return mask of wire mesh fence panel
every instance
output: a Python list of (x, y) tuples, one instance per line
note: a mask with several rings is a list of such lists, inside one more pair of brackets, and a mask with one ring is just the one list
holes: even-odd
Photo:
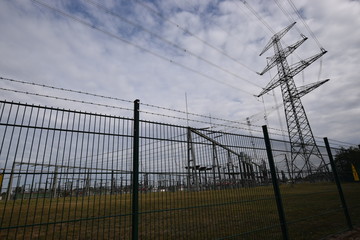
[(142, 239), (252, 239), (258, 239), (262, 236), (271, 236), (276, 239), (281, 236), (274, 195), (268, 172), (263, 140), (240, 135), (156, 123), (142, 122), (141, 143), (140, 149), (141, 165), (140, 225), (139, 230)]
[[(2, 238), (17, 239), (39, 238), (44, 239), (130, 239), (134, 227), (132, 207), (133, 196), (133, 119), (15, 103), (2, 102), (0, 121), (1, 145), (0, 162), (2, 170), (1, 177), (0, 226)], [(247, 239), (251, 236), (279, 236), (279, 226), (274, 197), (269, 176), (263, 141), (259, 138), (172, 125), (141, 121), (140, 128), (139, 161), (139, 186), (137, 190), (139, 197), (139, 238), (144, 239), (172, 238), (229, 239)]]
[(288, 142), (272, 140), (273, 152), (277, 166), (278, 177), (281, 183), (280, 189), (284, 207), (290, 239), (320, 239), (335, 233), (347, 230), (346, 220), (342, 209), (338, 191), (329, 164), (329, 160), (324, 147), (318, 146), (320, 152), (326, 164), (322, 165), (318, 156), (310, 156), (308, 160), (310, 167), (306, 166), (304, 158), (303, 162), (297, 161), (293, 161)]
[(129, 232), (131, 220), (130, 200), (131, 158), (132, 120), (123, 118), (21, 104), (11, 103), (3, 103), (1, 111), (1, 146), (0, 161), (2, 172), (0, 211), (0, 218), (1, 238), (16, 239), (22, 238), (26, 239), (35, 238), (47, 239), (78, 238), (84, 239), (95, 238), (116, 238), (116, 236), (129, 236)]
[(360, 187), (359, 182), (343, 182), (342, 185), (343, 190), (346, 201), (349, 211), (349, 212), (353, 225), (358, 226), (360, 225)]
[[(325, 148), (316, 146), (320, 155), (291, 155), (289, 142), (271, 139), (275, 171), (271, 172), (264, 138), (213, 130), (209, 128), (197, 128), (140, 120), (139, 125), (139, 142), (135, 142), (135, 127), (138, 121), (128, 118), (1, 101), (0, 112), (0, 239), (132, 239), (135, 235), (141, 239), (281, 239), (283, 227), (280, 223), (278, 199), (273, 183), (279, 182), (286, 223), (290, 239), (318, 239), (347, 229), (346, 220)], [(343, 166), (338, 164), (342, 178), (342, 185), (354, 225), (360, 223), (360, 193), (353, 169), (350, 163), (352, 181), (348, 181), (342, 170)], [(334, 148), (335, 162), (339, 162), (338, 149)], [(138, 164), (133, 160), (138, 152)], [(356, 171), (359, 166), (352, 162)]]
[(346, 148), (334, 146), (331, 150), (339, 178), (344, 195), (345, 200), (348, 209), (352, 224), (355, 226), (360, 224), (360, 181), (359, 177), (360, 169), (360, 150), (359, 146), (351, 146)]

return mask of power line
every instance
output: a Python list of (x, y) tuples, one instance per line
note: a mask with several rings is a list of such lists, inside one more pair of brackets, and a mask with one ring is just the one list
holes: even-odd
[(169, 62), (173, 64), (181, 67), (189, 71), (208, 79), (227, 86), (253, 96), (255, 95), (253, 94), (240, 88), (234, 86), (226, 82), (221, 81), (213, 77), (199, 71), (193, 68), (189, 67), (185, 65), (168, 58), (146, 48), (132, 42), (123, 38), (122, 38), (115, 34), (100, 28), (92, 24), (74, 16), (67, 13), (59, 9), (37, 0), (30, 0), (35, 3), (47, 8), (61, 15), (69, 18), (72, 20), (82, 24), (92, 29), (96, 30), (116, 39), (121, 41), (132, 46), (150, 54), (163, 60)]
[(240, 0), (253, 14), (266, 28), (268, 28), (269, 31), (273, 34), (275, 34), (275, 31), (270, 27), (272, 26), (268, 25), (266, 21), (264, 21), (264, 20), (245, 0)]
[[(85, 1), (99, 9), (103, 10), (106, 14), (109, 14), (135, 27), (139, 28), (157, 38), (169, 45), (177, 49), (186, 54), (188, 54), (214, 67), (232, 76), (247, 82), (260, 88), (262, 87), (258, 85), (249, 80), (246, 79), (234, 73), (229, 70), (218, 65), (198, 55), (187, 49), (180, 46), (179, 45), (168, 40), (148, 29), (138, 24), (127, 19), (107, 8), (103, 5), (98, 3), (91, 0), (85, 0)], [(232, 60), (237, 60), (233, 58), (232, 58)]]
[[(34, 0), (32, 1), (38, 2), (40, 1)], [(92, 28), (95, 28), (96, 29), (93, 25)], [(98, 28), (97, 30), (99, 30)], [(101, 30), (100, 29), (100, 31), (101, 31)], [(169, 59), (168, 58), (168, 60), (169, 60)], [(130, 102), (130, 101), (129, 100), (129, 102)]]
[[(274, 1), (278, 7), (289, 20), (290, 23), (296, 22), (296, 21), (291, 15), (282, 5), (279, 1), (280, 0), (274, 0)], [(295, 6), (296, 5), (292, 5), (292, 7), (295, 11), (306, 27), (307, 26), (305, 21), (305, 24), (301, 16), (298, 12)], [(318, 76), (318, 81), (320, 81), (320, 79), (322, 68), (322, 57), (320, 60), (320, 64)], [(302, 34), (302, 33), (296, 24), (295, 26), (294, 26), (297, 31), (301, 36)], [(310, 33), (311, 35), (311, 32), (310, 27), (308, 30)], [(304, 75), (302, 75), (303, 79), (304, 82)], [(317, 45), (321, 48), (322, 48), (319, 44)], [(314, 39), (315, 36), (312, 35)], [(301, 73), (304, 74), (304, 72)], [(295, 54), (297, 55), (296, 52)]]
[[(70, 15), (63, 12), (62, 11), (57, 9), (53, 9), (51, 6), (50, 8), (58, 12), (60, 11), (60, 13), (61, 13), (72, 18), (73, 19), (75, 18), (75, 20), (79, 21), (79, 19), (78, 19), (72, 16), (68, 16)], [(199, 116), (199, 114), (192, 114), (195, 115)], [(84, 23), (81, 19), (80, 21), (82, 23)], [(33, 0), (34, 1), (38, 2), (39, 1)], [(84, 24), (88, 25), (88, 23), (86, 23)], [(95, 28), (96, 29), (93, 25), (92, 28)], [(46, 7), (49, 7), (47, 4)], [(203, 117), (207, 117), (205, 116), (200, 116)], [(116, 98), (111, 98), (114, 99)], [(103, 31), (102, 29), (101, 31)], [(232, 85), (231, 87), (233, 87)], [(163, 109), (165, 109), (164, 107)], [(169, 110), (168, 108), (167, 110)]]
[(165, 21), (168, 22), (184, 32), (185, 33), (190, 35), (207, 46), (211, 48), (221, 54), (227, 57), (235, 62), (240, 65), (244, 67), (250, 71), (254, 73), (256, 73), (257, 72), (248, 66), (240, 62), (235, 58), (231, 56), (225, 52), (209, 43), (190, 31), (184, 27), (165, 17), (160, 13), (146, 4), (142, 2), (139, 0), (135, 0), (138, 4), (147, 9)]
[(287, 0), (290, 5), (298, 16), (299, 18), (302, 22), (308, 31), (312, 38), (313, 38), (320, 49), (323, 49), (322, 45), (320, 43), (315, 35), (308, 25), (304, 20), (300, 13), (296, 7), (292, 0)]
[[(257, 12), (248, 4), (246, 0), (238, 0), (240, 1), (245, 5), (252, 14), (269, 30), (274, 36), (275, 32), (271, 27)], [(299, 55), (295, 52), (294, 53), (298, 58), (301, 62), (302, 60)], [(283, 42), (284, 42), (282, 38), (280, 41)], [(236, 6), (240, 7), (239, 5)], [(284, 43), (287, 45), (289, 44)]]
[[(290, 23), (296, 22), (295, 20), (287, 10), (283, 7), (279, 1), (280, 0), (274, 0), (274, 1), (278, 7), (284, 14), (289, 20)], [(294, 26), (296, 30), (297, 30), (299, 34), (302, 34), (299, 28), (296, 25)]]

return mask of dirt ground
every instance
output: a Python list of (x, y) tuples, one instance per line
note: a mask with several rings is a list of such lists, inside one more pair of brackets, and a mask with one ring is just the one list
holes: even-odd
[(350, 231), (343, 233), (335, 235), (325, 239), (323, 240), (360, 240), (360, 227), (356, 228), (351, 231)]

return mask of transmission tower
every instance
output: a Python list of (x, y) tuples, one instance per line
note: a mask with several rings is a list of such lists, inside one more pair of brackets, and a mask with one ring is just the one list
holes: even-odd
[(259, 97), (265, 94), (280, 85), (282, 94), (285, 113), (291, 148), (291, 159), (286, 159), (290, 169), (289, 176), (292, 181), (296, 181), (297, 179), (309, 177), (316, 173), (327, 172), (327, 168), (324, 160), (315, 141), (310, 125), (300, 98), (311, 91), (328, 81), (329, 79), (321, 81), (297, 88), (294, 81), (293, 77), (307, 67), (326, 53), (327, 51), (321, 48), (321, 52), (311, 57), (289, 66), (286, 58), (308, 38), (301, 34), (302, 39), (287, 47), (283, 48), (280, 39), (296, 24), (293, 23), (274, 35), (260, 54), (260, 56), (272, 47), (274, 48), (274, 55), (269, 60), (267, 65), (260, 74), (261, 76), (276, 65), (278, 73), (274, 76), (268, 84), (258, 96)]

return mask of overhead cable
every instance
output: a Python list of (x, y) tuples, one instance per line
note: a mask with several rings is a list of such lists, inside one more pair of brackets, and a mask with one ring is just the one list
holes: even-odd
[[(290, 23), (296, 22), (296, 21), (287, 10), (283, 7), (279, 1), (280, 0), (274, 0), (274, 1), (278, 7), (284, 14), (289, 20), (289, 24)], [(296, 30), (297, 30), (299, 34), (302, 34), (300, 30), (297, 26), (296, 24), (295, 26), (294, 26)]]
[(270, 27), (272, 26), (268, 25), (266, 21), (264, 21), (262, 17), (247, 3), (248, 2), (244, 0), (240, 0), (253, 14), (260, 22), (262, 22), (264, 26), (268, 28), (269, 31), (273, 34), (275, 34), (275, 31)]
[(98, 3), (91, 0), (85, 0), (85, 1), (99, 9), (102, 9), (107, 14), (109, 14), (125, 22), (146, 32), (160, 40), (164, 42), (172, 47), (177, 49), (181, 51), (186, 54), (188, 54), (212, 66), (232, 76), (247, 82), (251, 84), (260, 88), (262, 87), (258, 85), (251, 81), (246, 79), (247, 78), (242, 77), (235, 73), (231, 72), (231, 71), (216, 64), (196, 54), (191, 51), (180, 46), (179, 45), (168, 40), (148, 29), (134, 22), (127, 19), (111, 10), (107, 8), (103, 5)]
[(30, 0), (35, 3), (47, 8), (59, 14), (69, 18), (72, 20), (82, 24), (92, 29), (96, 30), (116, 39), (121, 41), (132, 46), (159, 58), (163, 60), (171, 63), (203, 77), (216, 82), (230, 87), (239, 91), (243, 92), (252, 96), (254, 96), (254, 94), (223, 81), (221, 81), (211, 76), (201, 72), (193, 68), (189, 67), (185, 65), (168, 58), (157, 53), (144, 47), (134, 43), (119, 36), (115, 34), (100, 28), (92, 24), (74, 16), (63, 11), (59, 9), (37, 0)]
[(299, 18), (302, 22), (308, 31), (312, 38), (313, 38), (320, 49), (323, 49), (322, 45), (320, 43), (315, 35), (308, 25), (304, 20), (300, 13), (296, 7), (292, 0), (287, 0), (290, 5), (298, 16)]
[[(252, 12), (253, 15), (265, 26), (266, 26), (267, 29), (274, 35), (275, 35), (275, 32), (271, 27), (257, 12), (249, 5), (247, 1), (243, 0), (238, 0), (240, 1), (247, 7), (250, 12)], [(298, 58), (301, 62), (302, 60), (299, 55), (295, 52), (294, 53)], [(284, 42), (282, 38), (280, 41), (283, 42)]]
[(199, 37), (195, 34), (190, 31), (184, 27), (173, 21), (168, 18), (165, 17), (160, 13), (146, 4), (139, 0), (135, 0), (138, 4), (147, 9), (158, 16), (159, 17), (167, 22), (168, 22), (181, 30), (185, 33), (190, 35), (207, 46), (211, 48), (221, 54), (225, 56), (244, 67), (254, 73), (256, 73), (257, 72), (248, 66), (240, 62), (235, 58), (231, 56), (225, 52), (211, 44)]

